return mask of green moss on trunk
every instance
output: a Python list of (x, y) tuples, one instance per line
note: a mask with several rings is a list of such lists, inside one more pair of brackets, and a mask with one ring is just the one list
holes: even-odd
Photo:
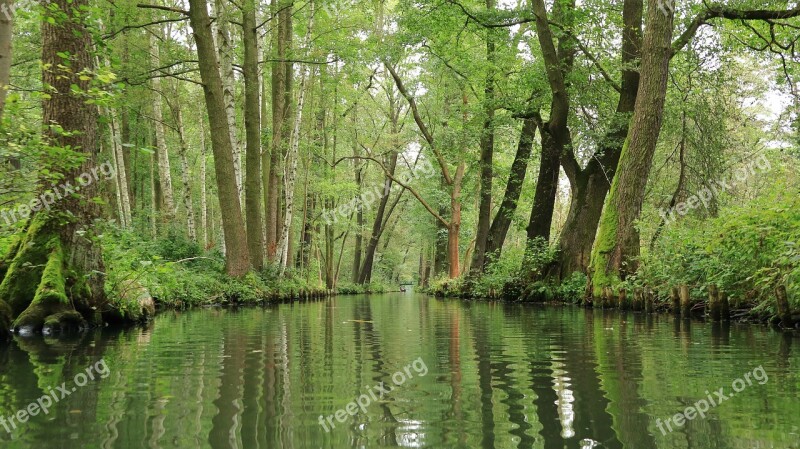
[[(617, 177), (615, 177), (601, 217), (598, 234), (592, 252), (590, 269), (591, 279), (589, 284), (591, 288), (591, 294), (593, 298), (601, 298), (605, 287), (614, 288), (621, 282), (619, 269), (612, 262), (612, 256), (617, 247), (618, 233), (618, 215), (616, 207)], [(623, 153), (627, 150), (627, 141), (624, 146)]]
[(79, 310), (89, 309), (87, 301), (89, 297), (86, 288), (81, 287), (81, 276), (69, 276), (70, 271), (65, 261), (65, 249), (57, 229), (56, 221), (46, 213), (40, 213), (33, 217), (24, 236), (11, 248), (12, 252), (5, 260), (10, 262), (0, 287), (0, 333), (6, 332), (10, 329), (26, 334), (41, 332), (49, 333), (86, 326), (86, 320), (76, 309), (76, 305), (80, 305)]

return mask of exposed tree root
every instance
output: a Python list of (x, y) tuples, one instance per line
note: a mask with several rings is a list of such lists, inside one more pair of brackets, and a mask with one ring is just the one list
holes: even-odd
[(45, 214), (38, 214), (31, 221), (26, 233), (16, 249), (0, 286), (0, 332), (6, 332), (10, 329), (21, 335), (28, 335), (41, 332), (47, 334), (81, 329), (87, 326), (88, 321), (93, 321), (91, 303), (91, 295), (82, 278), (71, 272), (66, 261), (64, 247), (54, 221)]

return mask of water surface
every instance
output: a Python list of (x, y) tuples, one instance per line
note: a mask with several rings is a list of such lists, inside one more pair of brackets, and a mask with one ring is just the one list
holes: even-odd
[[(759, 326), (711, 324), (579, 308), (442, 300), (400, 293), (386, 295), (341, 297), (326, 301), (275, 305), (261, 309), (214, 309), (161, 313), (148, 328), (97, 331), (71, 341), (42, 339), (20, 340), (0, 346), (0, 413), (10, 432), (0, 425), (0, 448), (207, 448), (220, 449), (429, 447), (434, 448), (721, 448), (800, 448), (800, 340)], [(669, 431), (664, 421), (722, 388), (728, 399)], [(24, 423), (8, 419), (45, 395), (58, 398), (46, 415), (40, 412)], [(364, 406), (346, 408), (359, 398)], [(70, 392), (62, 400), (58, 385)]]

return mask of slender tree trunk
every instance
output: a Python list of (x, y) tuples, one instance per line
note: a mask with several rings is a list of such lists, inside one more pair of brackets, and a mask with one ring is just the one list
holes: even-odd
[[(188, 160), (188, 146), (186, 138), (181, 107), (178, 101), (171, 102), (174, 108), (173, 112), (174, 118), (178, 131), (180, 143), (179, 148), (179, 157), (181, 164), (181, 181), (183, 185), (183, 203), (186, 214), (187, 226), (187, 231), (189, 239), (195, 242), (197, 241), (197, 236), (194, 213), (192, 198), (192, 194), (190, 168)], [(178, 98), (178, 90), (176, 85), (176, 98)]]
[(114, 160), (114, 164), (116, 169), (117, 195), (120, 207), (120, 219), (122, 227), (126, 228), (132, 225), (130, 196), (129, 195), (130, 190), (128, 178), (128, 173), (125, 168), (122, 141), (120, 133), (118, 116), (115, 111), (109, 110), (110, 125), (112, 138), (112, 145)]
[(461, 192), (463, 179), (465, 172), (466, 164), (462, 161), (457, 168), (453, 184), (453, 188), (451, 196), (451, 217), (448, 228), (448, 253), (449, 277), (453, 279), (460, 276), (460, 272), (459, 245), (460, 230), (462, 218), (461, 209)]
[[(174, 217), (176, 209), (175, 205), (168, 148), (166, 142), (162, 101), (162, 83), (160, 77), (154, 77), (152, 81), (153, 95), (153, 116), (155, 129), (156, 143), (156, 150), (158, 165), (158, 179), (161, 196), (163, 202), (162, 215), (163, 222), (170, 222)], [(160, 67), (160, 61), (159, 40), (154, 34), (150, 34), (150, 42), (151, 60), (154, 69)]]
[(157, 187), (158, 183), (156, 176), (156, 156), (151, 154), (149, 172), (150, 186), (150, 198), (151, 202), (150, 206), (150, 219), (151, 235), (154, 240), (157, 236), (157, 218), (159, 209), (158, 204), (159, 200), (158, 199)]
[(560, 171), (560, 150), (551, 134), (543, 126), (541, 130), (542, 138), (542, 150), (539, 171), (531, 214), (527, 230), (527, 238), (529, 243), (536, 239), (541, 239), (547, 242), (550, 238), (551, 227)]
[(629, 274), (636, 271), (640, 246), (639, 235), (634, 223), (640, 216), (646, 185), (663, 119), (663, 112), (666, 96), (669, 63), (672, 52), (671, 43), (673, 28), (674, 11), (660, 6), (656, 1), (647, 6), (647, 26), (644, 34), (640, 84), (634, 113), (629, 134), (621, 155), (617, 173), (613, 180), (609, 198), (601, 219), (597, 242), (592, 253), (591, 272), (591, 293), (597, 298), (605, 287), (613, 288)]
[[(384, 181), (384, 185), (378, 207), (376, 212), (370, 237), (368, 241), (364, 255), (364, 259), (361, 268), (358, 281), (359, 284), (367, 284), (371, 282), (371, 278), (376, 251), (382, 234), (384, 230), (384, 218), (386, 214), (386, 209), (390, 196), (392, 184), (391, 178), (387, 176)], [(394, 152), (389, 157), (389, 164), (388, 168), (392, 176), (394, 176), (398, 157), (398, 153)]]
[(266, 215), (268, 220), (266, 244), (268, 259), (275, 262), (280, 229), (281, 206), (280, 199), (280, 182), (283, 170), (283, 153), (287, 119), (288, 114), (286, 98), (291, 96), (287, 94), (287, 77), (293, 76), (286, 67), (287, 52), (291, 33), (286, 34), (287, 21), (291, 21), (291, 3), (274, 1), (272, 5), (272, 13), (273, 21), (278, 21), (272, 25), (272, 57), (273, 61), (271, 65), (272, 77), (272, 138), (270, 152), (270, 165)]
[[(367, 284), (371, 282), (374, 260), (377, 248), (385, 227), (385, 223), (388, 219), (386, 212), (387, 207), (390, 197), (393, 184), (392, 178), (395, 174), (399, 152), (393, 151), (388, 158), (388, 167), (389, 175), (385, 175), (382, 193), (374, 219), (372, 230), (366, 249), (358, 280), (358, 284)], [(392, 135), (397, 135), (400, 130), (399, 124), (401, 109), (397, 103), (396, 97), (392, 94), (389, 98), (389, 106)]]
[(528, 163), (532, 152), (533, 142), (537, 127), (534, 119), (524, 119), (517, 149), (506, 187), (504, 198), (491, 226), (487, 246), (487, 254), (494, 259), (499, 258), (504, 243), (514, 215), (517, 209), (519, 199), (527, 172)]
[(216, 46), (219, 57), (219, 67), (222, 79), (226, 117), (228, 122), (228, 131), (233, 153), (235, 179), (238, 192), (239, 202), (243, 197), (243, 182), (241, 146), (236, 120), (235, 93), (234, 83), (235, 79), (233, 67), (233, 46), (230, 35), (228, 13), (222, 0), (214, 0), (214, 7), (216, 17), (212, 25), (215, 29)]
[[(493, 160), (495, 133), (494, 129), (495, 107), (495, 76), (494, 72), (495, 56), (495, 44), (494, 37), (495, 29), (486, 28), (486, 53), (488, 72), (485, 82), (484, 95), (484, 122), (480, 142), (480, 186), (478, 216), (475, 245), (471, 266), (471, 271), (475, 274), (483, 273), (486, 261), (486, 255), (491, 225), (493, 166)], [(495, 8), (494, 0), (486, 0), (486, 7), (488, 12), (493, 12)]]
[(202, 234), (202, 244), (204, 249), (209, 248), (209, 232), (208, 228), (209, 224), (208, 215), (207, 189), (206, 185), (207, 171), (207, 150), (205, 136), (205, 121), (201, 118), (200, 140), (201, 144), (200, 165), (200, 203), (201, 213), (200, 217), (201, 223), (200, 225)]
[[(285, 181), (284, 185), (286, 210), (282, 230), (282, 234), (279, 242), (278, 253), (281, 269), (281, 274), (285, 273), (289, 260), (291, 226), (294, 210), (294, 203), (295, 185), (299, 155), (300, 134), (302, 123), (304, 102), (310, 88), (312, 75), (307, 67), (303, 67), (301, 71), (301, 83), (293, 129), (290, 138), (290, 149), (286, 159)], [(309, 14), (309, 21), (303, 45), (305, 49), (310, 45), (313, 26), (314, 7), (312, 2)]]
[(14, 8), (13, 0), (0, 0), (0, 124), (2, 121), (7, 95), (7, 88), (10, 82), (10, 75), (12, 60), (12, 52), (13, 20)]
[(261, 270), (263, 266), (263, 240), (261, 214), (261, 129), (259, 93), (260, 89), (258, 73), (258, 57), (256, 19), (256, 0), (245, 0), (243, 15), (244, 64), (245, 102), (246, 154), (246, 196), (245, 200), (246, 210), (248, 247), (251, 263), (256, 270)]
[(199, 65), (211, 127), (211, 133), (220, 208), (224, 207), (226, 212), (222, 214), (222, 223), (226, 253), (226, 270), (229, 275), (239, 277), (247, 273), (251, 269), (247, 246), (246, 231), (243, 219), (235, 177), (233, 155), (222, 85), (211, 29), (211, 21), (208, 15), (207, 4), (204, 0), (190, 0), (190, 21), (194, 34), (197, 47)]

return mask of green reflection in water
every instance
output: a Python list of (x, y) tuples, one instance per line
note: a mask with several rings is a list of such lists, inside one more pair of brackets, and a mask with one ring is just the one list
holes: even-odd
[[(617, 448), (640, 449), (687, 448), (800, 448), (800, 358), (793, 347), (798, 339), (760, 327), (688, 323), (664, 316), (655, 317), (571, 308), (439, 300), (411, 294), (385, 295), (335, 298), (329, 301), (275, 305), (267, 308), (236, 310), (215, 309), (163, 313), (146, 329), (95, 332), (72, 340), (19, 340), (0, 347), (0, 416), (8, 418), (62, 382), (73, 385), (74, 376), (102, 358), (111, 370), (109, 377), (90, 382), (54, 405), (47, 415), (39, 414), (7, 433), (0, 425), (0, 448), (199, 448), (228, 449), (390, 447), (476, 448)], [(711, 411), (706, 419), (696, 419), (664, 436), (655, 425), (705, 397), (705, 391), (724, 387), (759, 365), (770, 375), (764, 386), (756, 383)], [(371, 404), (326, 432), (319, 423), (378, 384), (394, 385), (393, 375), (421, 358), (428, 373), (408, 369), (405, 382)]]

